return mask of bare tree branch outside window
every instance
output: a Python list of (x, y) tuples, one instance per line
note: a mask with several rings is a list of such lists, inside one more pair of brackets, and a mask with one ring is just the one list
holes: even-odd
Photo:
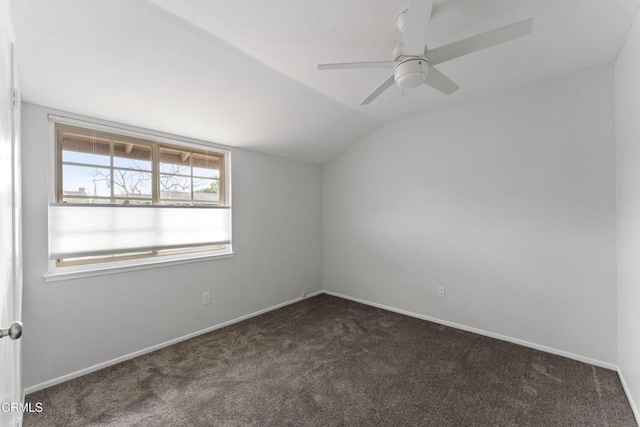
[(117, 169), (110, 169), (108, 172), (101, 168), (92, 168), (92, 175), (94, 183), (101, 182), (106, 183), (107, 188), (111, 188), (111, 183), (110, 174), (113, 173), (114, 196), (123, 197), (151, 197), (151, 194), (147, 194), (143, 193), (144, 189), (149, 187), (145, 184), (151, 182), (151, 171), (145, 171), (134, 161), (132, 161), (133, 166), (142, 170), (138, 171)]
[(168, 172), (165, 171), (160, 177), (160, 181), (161, 191), (164, 191), (174, 193), (181, 193), (190, 190), (190, 178), (174, 176), (172, 175), (179, 174), (185, 175), (189, 174), (189, 168), (185, 166), (176, 165), (172, 165)]

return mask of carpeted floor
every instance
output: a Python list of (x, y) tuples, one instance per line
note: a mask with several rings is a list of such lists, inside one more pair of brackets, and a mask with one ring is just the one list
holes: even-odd
[(43, 402), (44, 412), (25, 414), (25, 426), (83, 426), (98, 425), (121, 426), (378, 426), (636, 426), (631, 409), (615, 372), (531, 349), (325, 295), (321, 295), (27, 396), (27, 402)]

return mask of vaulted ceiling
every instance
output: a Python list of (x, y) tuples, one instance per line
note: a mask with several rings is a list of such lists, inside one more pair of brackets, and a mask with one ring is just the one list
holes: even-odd
[(376, 128), (403, 115), (502, 92), (570, 72), (614, 61), (640, 4), (640, 0), (436, 0), (426, 45), (432, 48), (530, 17), (536, 18), (532, 35), (437, 66), (462, 88), (448, 97), (426, 86), (403, 91), (394, 85), (367, 107), (358, 103), (391, 72), (385, 69), (317, 71), (318, 63), (384, 60), (392, 60), (392, 50), (403, 39), (395, 24), (396, 15), (409, 5), (409, 0), (277, 0), (266, 2), (251, 0), (17, 0), (13, 1), (22, 94), (26, 101), (85, 115), (318, 163), (324, 162)]

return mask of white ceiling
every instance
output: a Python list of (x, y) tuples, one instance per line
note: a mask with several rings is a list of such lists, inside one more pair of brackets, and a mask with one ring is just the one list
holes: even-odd
[(535, 17), (533, 35), (439, 65), (439, 69), (462, 87), (450, 97), (424, 86), (403, 93), (395, 85), (368, 106), (358, 106), (359, 102), (390, 73), (386, 70), (316, 71), (317, 63), (393, 59), (391, 52), (402, 36), (395, 26), (395, 16), (408, 5), (408, 0), (268, 0), (14, 0), (14, 10), (23, 100), (82, 114), (313, 162), (324, 162), (375, 128), (400, 116), (451, 103), (485, 96), (570, 72), (614, 61), (640, 4), (639, 0), (436, 0), (427, 43), (431, 48), (530, 17)]

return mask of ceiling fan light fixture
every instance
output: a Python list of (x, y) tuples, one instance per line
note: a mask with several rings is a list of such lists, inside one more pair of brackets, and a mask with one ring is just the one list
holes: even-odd
[(396, 16), (396, 26), (403, 33), (402, 42), (393, 49), (393, 60), (326, 64), (318, 64), (318, 70), (347, 69), (393, 68), (393, 72), (361, 101), (359, 105), (367, 105), (396, 83), (402, 90), (421, 86), (423, 83), (446, 95), (450, 95), (461, 87), (439, 71), (434, 66), (450, 60), (511, 41), (532, 33), (534, 18), (530, 18), (443, 45), (429, 50), (426, 45), (434, 3), (440, 0), (408, 0), (409, 7)]
[(422, 59), (412, 59), (401, 63), (396, 66), (394, 72), (394, 78), (399, 87), (403, 89), (416, 88), (425, 82), (429, 68), (427, 63)]

